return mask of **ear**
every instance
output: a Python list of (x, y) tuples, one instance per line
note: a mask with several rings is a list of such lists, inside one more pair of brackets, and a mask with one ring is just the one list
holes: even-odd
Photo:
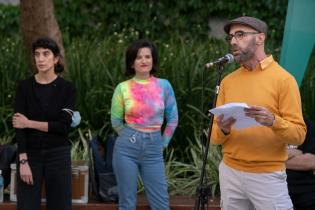
[(54, 64), (56, 65), (59, 61), (60, 57), (59, 56), (55, 56), (54, 59)]
[(266, 37), (264, 33), (260, 33), (259, 35), (258, 33), (257, 39), (257, 43), (256, 41), (257, 45), (263, 45)]

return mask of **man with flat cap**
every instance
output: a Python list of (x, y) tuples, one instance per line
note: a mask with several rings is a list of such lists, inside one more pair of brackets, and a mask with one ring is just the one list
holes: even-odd
[(261, 125), (240, 129), (233, 128), (236, 119), (222, 115), (216, 118), (212, 129), (211, 144), (222, 145), (223, 159), (219, 166), (219, 172), (221, 196), (221, 210), (286, 210), (293, 209), (292, 203), (288, 193), (285, 168), (285, 162), (287, 158), (287, 145), (298, 145), (303, 143), (306, 132), (306, 127), (302, 115), (300, 94), (298, 86), (294, 78), (274, 60), (272, 56), (265, 53), (264, 45), (268, 29), (267, 25), (264, 21), (251, 17), (244, 16), (229, 21), (224, 28), (230, 48), (236, 62), (240, 63), (240, 67), (223, 79), (221, 83), (217, 102), (217, 106), (234, 102), (246, 103), (249, 107), (244, 109), (245, 115), (256, 120)]

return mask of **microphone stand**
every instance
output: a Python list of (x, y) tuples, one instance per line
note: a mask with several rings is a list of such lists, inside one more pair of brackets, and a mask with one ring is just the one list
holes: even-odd
[[(214, 115), (211, 112), (210, 118), (209, 129), (206, 143), (206, 147), (201, 170), (201, 175), (199, 185), (196, 190), (196, 197), (199, 196), (196, 199), (195, 203), (194, 210), (205, 210), (205, 206), (208, 202), (208, 201), (210, 194), (210, 187), (205, 185), (204, 181), (205, 175), (205, 170), (210, 144), (210, 140), (212, 131)], [(212, 106), (213, 109), (216, 106), (217, 98), (220, 88), (220, 84), (223, 72), (223, 67), (224, 63), (219, 62), (218, 64), (217, 62), (218, 76), (216, 82), (216, 86), (214, 98)]]

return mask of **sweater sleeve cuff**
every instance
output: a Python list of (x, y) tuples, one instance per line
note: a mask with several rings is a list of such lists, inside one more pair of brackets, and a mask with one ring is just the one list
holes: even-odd
[(57, 127), (55, 123), (53, 122), (48, 122), (48, 132), (54, 132), (55, 129), (56, 131), (56, 127)]
[(272, 127), (274, 129), (280, 129), (282, 126), (282, 118), (276, 115), (274, 115), (275, 117)]
[(232, 131), (231, 129), (230, 133), (226, 133), (228, 134), (224, 133), (220, 128), (218, 133), (219, 137), (219, 138), (224, 140), (225, 141), (228, 137)]
[[(67, 134), (68, 130), (67, 130), (66, 126), (64, 126), (61, 122), (55, 121), (49, 121), (48, 124), (48, 132), (52, 133)], [(70, 128), (70, 125), (69, 126)]]
[(163, 140), (162, 139), (162, 144), (164, 148), (167, 148), (170, 142), (170, 139), (168, 138), (162, 138)]
[(216, 131), (211, 131), (216, 133), (211, 134), (211, 143), (215, 145), (220, 145), (224, 143), (226, 140), (227, 142), (227, 140), (231, 134), (232, 130), (231, 130), (229, 134), (224, 134), (222, 130), (218, 128), (217, 129)]

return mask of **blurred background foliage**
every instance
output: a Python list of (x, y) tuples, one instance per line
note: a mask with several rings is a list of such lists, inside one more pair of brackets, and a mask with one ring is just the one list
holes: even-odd
[[(245, 0), (240, 2), (231, 0), (189, 0), (185, 1), (165, 0), (142, 0), (144, 1), (132, 0), (127, 1), (119, 0), (108, 0), (104, 1), (86, 0), (54, 0), (55, 4), (55, 12), (62, 32), (67, 33), (72, 37), (80, 37), (84, 36), (104, 38), (115, 33), (120, 33), (124, 30), (132, 29), (140, 37), (145, 37), (153, 39), (168, 39), (173, 36), (190, 37), (194, 37), (197, 39), (208, 39), (208, 20), (215, 17), (219, 17), (228, 19), (243, 15), (255, 16), (263, 19), (268, 23), (271, 30), (269, 34), (270, 39), (281, 43), (285, 19), (287, 4), (287, 0), (280, 0), (276, 1), (272, 0), (258, 1)], [(18, 31), (18, 20), (19, 8), (15, 6), (10, 6), (0, 5), (0, 26), (1, 34), (5, 34), (16, 35)]]
[(300, 88), (301, 95), (302, 99), (302, 104), (305, 117), (306, 116), (312, 120), (314, 123), (315, 121), (315, 45), (314, 45), (312, 54), (309, 61), (307, 69), (305, 73), (303, 81)]
[[(228, 46), (224, 39), (219, 39), (209, 36), (209, 21), (213, 18), (232, 18), (242, 15), (254, 16), (265, 20), (269, 26), (269, 30), (267, 42), (267, 51), (277, 59), (280, 53), (287, 6), (287, 0), (244, 1), (220, 0), (213, 1), (197, 0), (178, 1), (170, 0), (148, 0), (144, 1), (132, 0), (128, 1), (118, 0), (97, 1), (93, 0), (55, 0), (55, 11), (62, 34), (66, 55), (67, 69), (64, 76), (75, 84), (77, 91), (77, 109), (81, 112), (82, 122), (78, 129), (74, 129), (70, 136), (73, 146), (73, 159), (81, 159), (86, 156), (85, 141), (98, 134), (105, 138), (108, 133), (112, 132), (110, 124), (110, 109), (112, 93), (118, 83), (126, 79), (123, 74), (124, 70), (124, 54), (127, 46), (131, 41), (141, 38), (148, 38), (156, 44), (159, 54), (159, 69), (158, 76), (168, 79), (174, 88), (179, 110), (179, 126), (169, 147), (166, 151), (166, 172), (169, 178), (169, 184), (172, 194), (181, 193), (194, 194), (200, 176), (201, 156), (204, 150), (201, 140), (205, 129), (207, 129), (209, 117), (207, 110), (211, 107), (216, 76), (216, 69), (210, 70), (204, 68), (204, 64), (227, 53)], [(1, 82), (0, 103), (0, 143), (10, 143), (15, 135), (11, 125), (12, 107), (14, 99), (16, 82), (31, 75), (19, 33), (19, 6), (0, 5), (0, 78)], [(314, 120), (315, 84), (315, 62), (314, 52), (301, 88), (304, 112)], [(217, 166), (221, 157), (220, 148), (213, 146), (210, 150), (210, 155), (207, 167), (209, 178), (213, 193), (218, 192)], [(230, 64), (225, 67), (224, 75), (231, 72), (237, 64)]]

